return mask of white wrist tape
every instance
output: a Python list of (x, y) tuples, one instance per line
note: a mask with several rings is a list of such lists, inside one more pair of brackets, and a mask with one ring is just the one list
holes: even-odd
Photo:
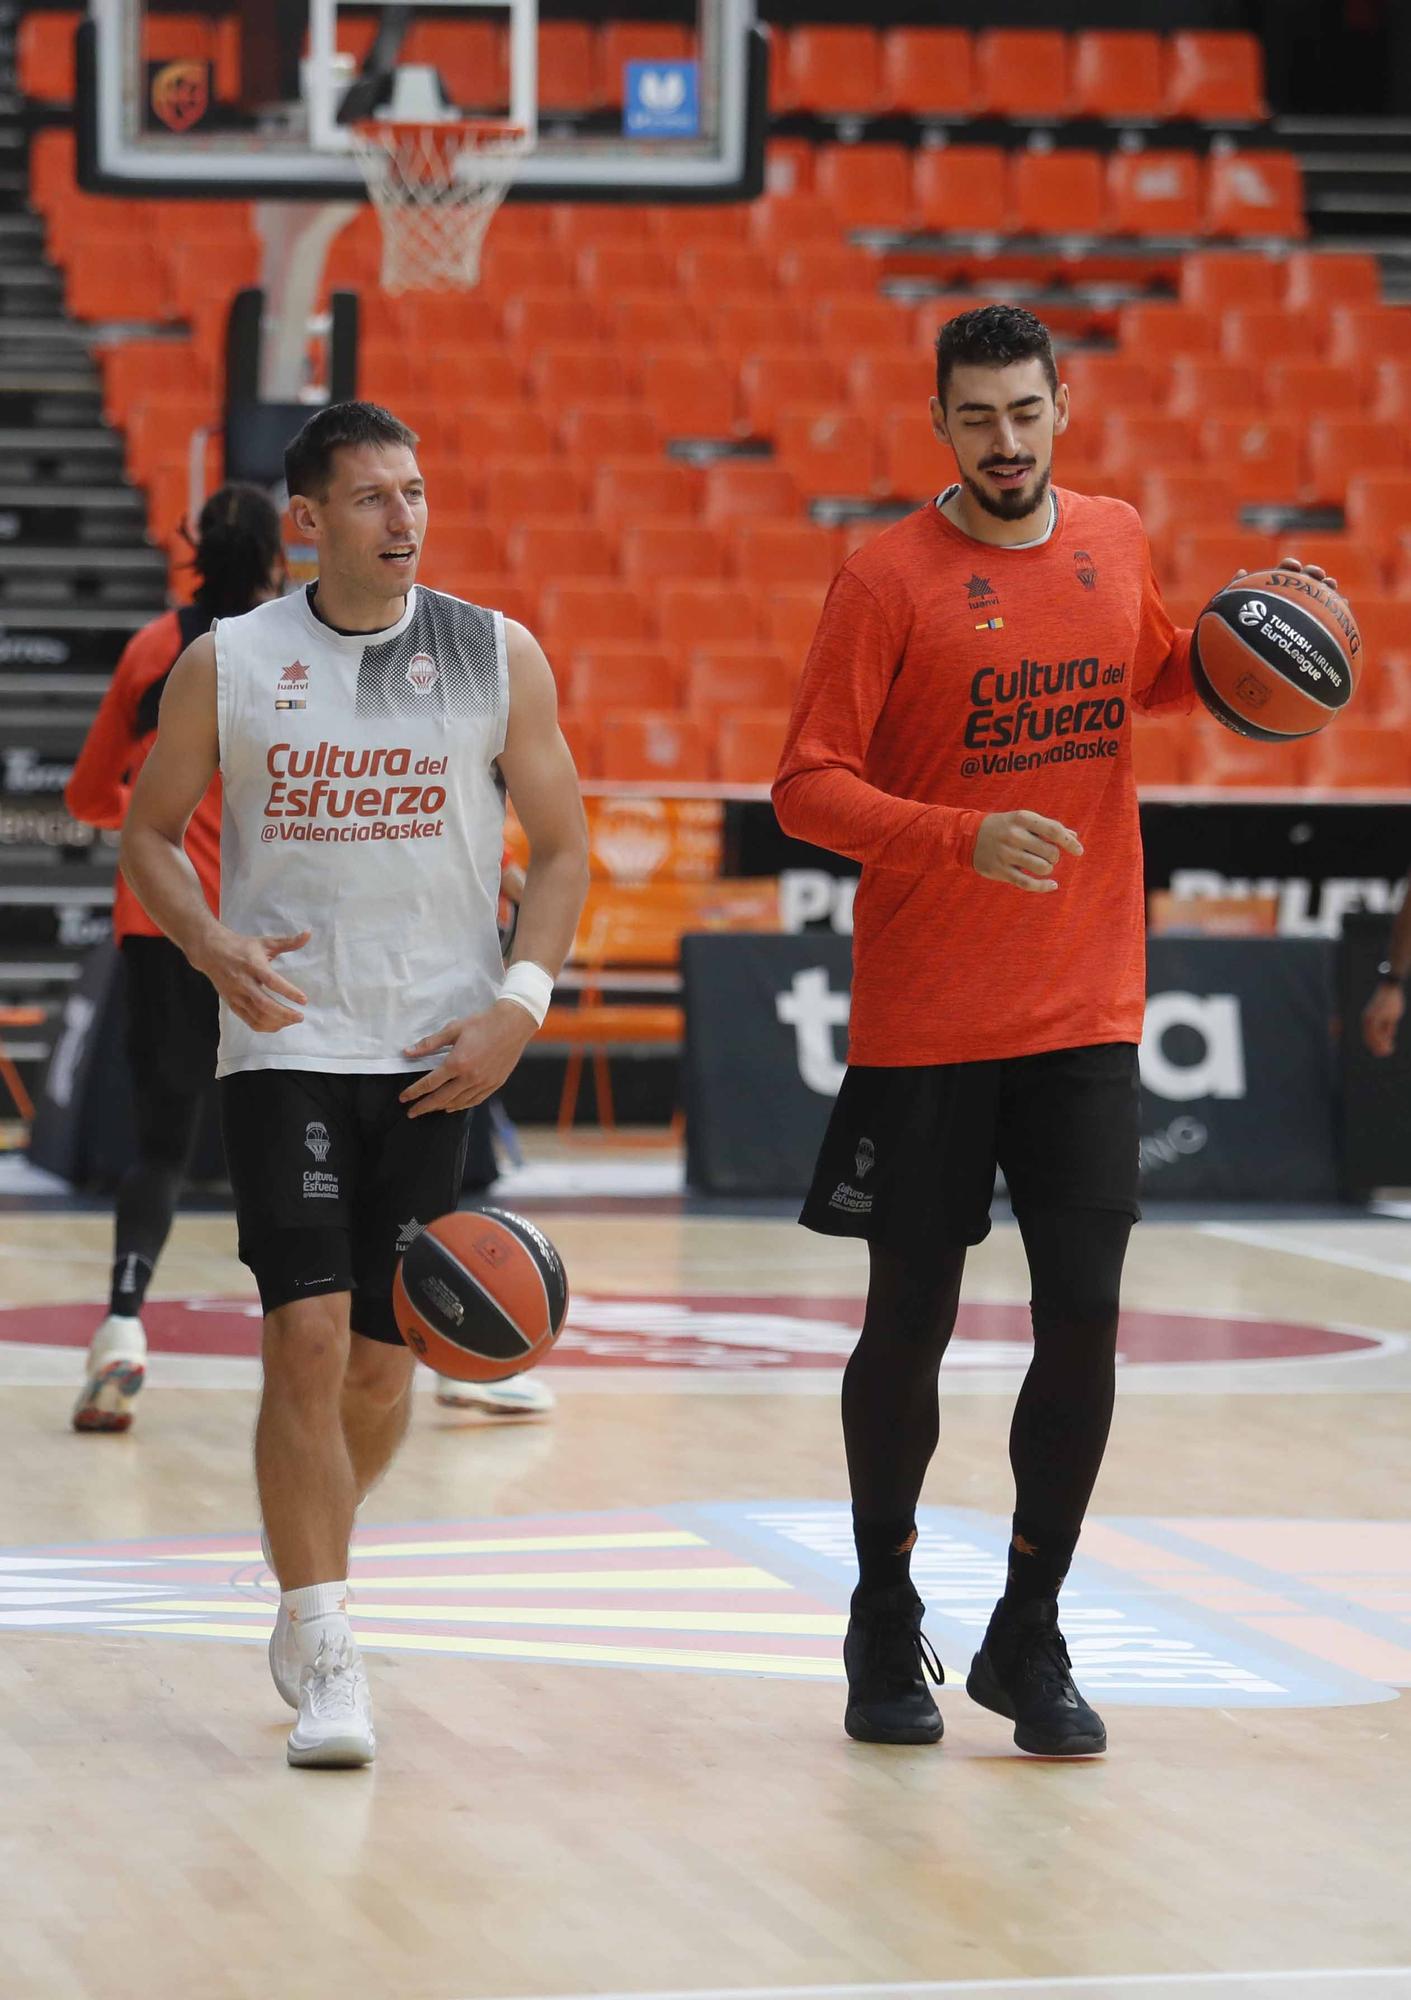
[(535, 962), (525, 960), (516, 962), (508, 968), (496, 998), (514, 1002), (531, 1015), (537, 1027), (542, 1026), (552, 997), (553, 981), (547, 971)]

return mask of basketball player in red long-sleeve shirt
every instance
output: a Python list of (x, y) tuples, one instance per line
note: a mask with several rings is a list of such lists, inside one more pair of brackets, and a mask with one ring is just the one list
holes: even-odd
[(933, 428), (954, 453), (960, 481), (857, 551), (834, 581), (804, 673), (773, 794), (785, 832), (859, 860), (849, 1063), (801, 1219), (811, 1230), (867, 1239), (871, 1269), (863, 1331), (843, 1378), (843, 1419), (860, 1575), (845, 1646), (848, 1733), (864, 1741), (933, 1742), (943, 1727), (923, 1674), (922, 1605), (909, 1578), (917, 1499), (938, 1438), (937, 1370), (954, 1326), (966, 1249), (988, 1235), (996, 1164), (1004, 1170), (1031, 1273), (1034, 1355), (1015, 1408), (1009, 1446), (1017, 1493), (1006, 1585), (968, 1675), (971, 1696), (1014, 1722), (1018, 1746), (1043, 1755), (1089, 1755), (1107, 1747), (1104, 1725), (1074, 1686), (1056, 1607), (1105, 1448), (1112, 1412), (1120, 1278), (1137, 1202), (1137, 1051), (1144, 1011), (1144, 913), (1140, 837), (1130, 749), (1131, 713), (1191, 706), (1190, 633), (1175, 631), (1155, 583), (1141, 520), (1126, 503), (1052, 488), (1052, 447), (1069, 419), (1046, 328), (1026, 310), (992, 305), (949, 320), (939, 332)]

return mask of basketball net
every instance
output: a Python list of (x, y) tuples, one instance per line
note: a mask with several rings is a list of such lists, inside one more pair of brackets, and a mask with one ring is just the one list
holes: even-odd
[(379, 215), (383, 247), (381, 286), (389, 293), (473, 288), (479, 281), (482, 247), (489, 228), (514, 179), (518, 165), (533, 148), (533, 136), (520, 125), (479, 120), (416, 121), (371, 118), (348, 127), (371, 200)]

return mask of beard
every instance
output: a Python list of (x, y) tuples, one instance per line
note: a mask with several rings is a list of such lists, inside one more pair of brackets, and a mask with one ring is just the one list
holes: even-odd
[(965, 488), (978, 507), (993, 517), (1008, 522), (1022, 519), (1037, 510), (1049, 493), (1051, 484), (1051, 462), (1021, 486), (995, 494), (982, 486), (978, 480), (963, 472), (962, 477)]

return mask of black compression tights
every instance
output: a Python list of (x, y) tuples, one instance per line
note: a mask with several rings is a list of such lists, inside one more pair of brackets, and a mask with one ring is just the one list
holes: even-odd
[[(1030, 1268), (1034, 1354), (1014, 1409), (1009, 1451), (1016, 1485), (1016, 1516), (1055, 1535), (1078, 1533), (1103, 1456), (1112, 1416), (1120, 1278), (1132, 1222), (1125, 1214), (1080, 1208), (1031, 1214), (1020, 1226)], [(939, 1435), (938, 1370), (955, 1324), (965, 1250), (946, 1247), (924, 1259), (870, 1245), (871, 1271), (863, 1331), (844, 1373), (841, 1411), (855, 1514), (863, 1521), (905, 1522), (911, 1518)]]
[(180, 1090), (154, 1077), (134, 1075), (138, 1157), (121, 1182), (117, 1195), (115, 1219), (115, 1258), (109, 1311), (133, 1316), (140, 1311), (152, 1272), (167, 1240), (197, 1134), (205, 1092)]

